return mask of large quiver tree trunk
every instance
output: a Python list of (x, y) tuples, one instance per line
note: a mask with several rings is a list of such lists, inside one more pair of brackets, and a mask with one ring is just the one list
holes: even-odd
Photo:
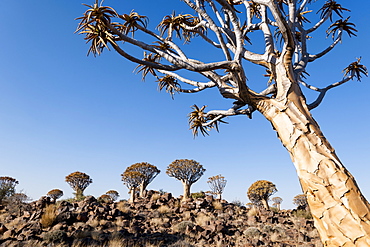
[(280, 140), (290, 154), (292, 160), (296, 168), (303, 191), (306, 194), (309, 206), (317, 229), (325, 246), (370, 246), (370, 205), (362, 195), (354, 178), (341, 163), (334, 150), (325, 138), (316, 122), (312, 117), (305, 103), (304, 98), (292, 92), (284, 103), (272, 99), (259, 101), (257, 108), (272, 124), (277, 133)]

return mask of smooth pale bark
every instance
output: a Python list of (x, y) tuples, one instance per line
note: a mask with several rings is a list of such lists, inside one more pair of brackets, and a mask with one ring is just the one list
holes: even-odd
[(190, 189), (191, 185), (185, 182), (182, 183), (183, 185), (184, 194), (183, 192), (183, 199), (181, 200), (185, 200), (190, 197)]
[(283, 103), (272, 99), (259, 101), (256, 107), (272, 124), (277, 133), (279, 138), (290, 154), (297, 171), (303, 191), (307, 196), (308, 203), (315, 222), (315, 226), (318, 230), (324, 245), (333, 247), (346, 246), (370, 246), (370, 206), (359, 190), (354, 178), (341, 163), (334, 150), (323, 135), (319, 127), (311, 115), (306, 105), (304, 98), (299, 96), (301, 91), (293, 88), (287, 98)]
[(222, 194), (220, 193), (221, 194), (217, 194), (217, 199), (220, 200), (222, 199)]
[(146, 196), (146, 186), (142, 184), (141, 184), (139, 188), (140, 189), (139, 194), (140, 197), (142, 198)]
[(135, 189), (130, 189), (130, 198), (129, 202), (134, 203), (136, 198), (136, 194)]

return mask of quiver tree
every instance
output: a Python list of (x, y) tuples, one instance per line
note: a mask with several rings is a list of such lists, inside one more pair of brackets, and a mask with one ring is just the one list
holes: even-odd
[(274, 197), (270, 200), (273, 202), (273, 206), (277, 208), (279, 210), (280, 210), (281, 204), (283, 201), (284, 200), (280, 197)]
[(215, 195), (216, 195), (217, 199), (221, 200), (221, 197), (227, 182), (227, 180), (221, 175), (222, 174), (210, 177), (209, 177), (207, 182), (211, 190), (211, 193)]
[(277, 192), (276, 186), (272, 182), (264, 180), (259, 180), (255, 182), (249, 187), (249, 188), (247, 192), (248, 197), (251, 202), (257, 205), (261, 203), (265, 209), (269, 210), (269, 208), (268, 201), (271, 196)]
[(185, 200), (190, 197), (190, 189), (192, 185), (193, 184), (198, 181), (205, 171), (205, 170), (201, 164), (194, 160), (182, 159), (178, 160), (176, 160), (172, 162), (172, 163), (168, 165), (166, 172), (167, 175), (176, 179), (182, 182), (184, 190), (183, 196), (183, 200)]
[(0, 178), (0, 204), (6, 198), (12, 196), (15, 192), (16, 191), (15, 188), (16, 186), (19, 182), (15, 179), (11, 177), (5, 176), (1, 177)]
[(142, 162), (140, 163), (136, 163), (128, 167), (126, 171), (135, 171), (140, 172), (143, 176), (142, 175), (142, 180), (140, 183), (140, 190), (139, 195), (140, 197), (144, 197), (146, 193), (146, 189), (147, 187), (154, 179), (160, 172), (160, 171), (157, 167), (146, 162)]
[(54, 190), (50, 190), (47, 194), (47, 196), (51, 198), (52, 200), (53, 198), (53, 202), (57, 202), (55, 201), (64, 195), (62, 194), (64, 194), (62, 190), (58, 189), (52, 189)]
[(118, 199), (119, 195), (120, 194), (116, 191), (114, 190), (110, 190), (105, 193), (105, 194), (111, 197), (112, 199), (112, 201), (116, 201)]
[(71, 187), (75, 192), (75, 197), (77, 200), (81, 200), (83, 197), (83, 193), (86, 188), (92, 183), (92, 180), (89, 175), (86, 174), (78, 171), (72, 173), (67, 176), (66, 176), (65, 180)]
[[(227, 116), (245, 115), (251, 118), (254, 111), (262, 114), (272, 125), (282, 143), (289, 153), (296, 168), (300, 182), (322, 240), (325, 246), (370, 246), (370, 206), (360, 191), (352, 175), (347, 171), (322, 133), (318, 124), (313, 118), (310, 111), (320, 105), (329, 91), (354, 79), (361, 80), (362, 75), (367, 75), (367, 69), (358, 59), (344, 69), (344, 76), (337, 81), (325, 82), (324, 86), (313, 85), (309, 79), (309, 65), (335, 50), (345, 34), (351, 37), (356, 35), (355, 25), (343, 16), (350, 11), (333, 0), (324, 1), (302, 0), (182, 0), (196, 16), (188, 14), (165, 16), (158, 26), (160, 32), (150, 31), (147, 17), (134, 12), (120, 15), (112, 8), (99, 5), (97, 1), (79, 18), (80, 22), (77, 31), (85, 35), (86, 42), (90, 42), (89, 54), (100, 55), (105, 48), (111, 47), (121, 56), (137, 64), (144, 78), (148, 75), (153, 75), (158, 82), (160, 90), (164, 90), (172, 96), (176, 93), (196, 93), (215, 87), (224, 98), (234, 100), (229, 109), (206, 111), (205, 107), (193, 106), (193, 111), (189, 116), (189, 124), (195, 136), (199, 133), (206, 135), (211, 128), (218, 129), (218, 125)], [(207, 57), (200, 57), (210, 52), (200, 52), (190, 58), (186, 53), (186, 48), (183, 43), (191, 44), (193, 37), (204, 41), (202, 49), (207, 46), (220, 56), (218, 62), (207, 62)], [(258, 85), (268, 85), (262, 90), (253, 90), (252, 83), (247, 83), (247, 62), (261, 67), (267, 72)], [(313, 54), (312, 43), (312, 36), (327, 28), (326, 35), (334, 40), (327, 46), (320, 43), (321, 47), (319, 52)], [(317, 98), (307, 103), (302, 88), (316, 92)], [(144, 57), (139, 57), (130, 52), (133, 47), (144, 50)], [(317, 14), (318, 22), (311, 22), (307, 16)], [(264, 45), (263, 52), (259, 53), (252, 47)], [(134, 38), (134, 32), (146, 34), (139, 36), (141, 40)], [(249, 35), (252, 31), (261, 35)], [(182, 73), (185, 69), (194, 73)], [(190, 77), (197, 73), (198, 77)]]
[(297, 209), (307, 210), (308, 209), (308, 205), (307, 198), (305, 194), (298, 194), (300, 195), (296, 195), (293, 199), (293, 204), (297, 206)]
[(123, 184), (126, 185), (129, 190), (130, 196), (130, 202), (135, 202), (137, 190), (141, 183), (143, 179), (144, 175), (141, 173), (137, 171), (128, 171), (126, 170), (122, 175), (121, 173)]

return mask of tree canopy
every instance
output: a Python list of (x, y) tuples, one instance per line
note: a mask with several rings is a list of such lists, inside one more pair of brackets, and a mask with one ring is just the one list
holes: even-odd
[(277, 190), (276, 186), (272, 182), (265, 180), (259, 180), (255, 182), (248, 188), (247, 195), (249, 199), (252, 203), (257, 203), (257, 205), (260, 201), (266, 209), (269, 209), (268, 202), (269, 198), (274, 194), (278, 191)]
[(82, 172), (76, 171), (66, 176), (65, 180), (71, 187), (76, 193), (76, 197), (77, 199), (81, 199), (83, 195), (84, 190), (93, 182), (89, 175), (86, 175), (88, 174)]

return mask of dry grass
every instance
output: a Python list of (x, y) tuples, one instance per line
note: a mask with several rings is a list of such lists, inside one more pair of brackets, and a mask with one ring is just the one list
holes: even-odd
[(212, 218), (209, 216), (203, 213), (199, 213), (196, 219), (195, 220), (196, 224), (200, 226), (204, 226), (209, 225), (209, 221), (210, 222)]
[(129, 203), (124, 201), (121, 201), (117, 203), (117, 209), (124, 213), (129, 213), (131, 212), (130, 205)]
[(161, 196), (159, 193), (156, 193), (151, 196), (151, 200), (154, 201), (158, 200)]
[(223, 206), (221, 202), (219, 201), (213, 201), (212, 204), (214, 208), (214, 209), (218, 210), (222, 210), (223, 208)]
[(163, 215), (165, 215), (171, 212), (171, 210), (168, 206), (164, 205), (161, 206), (156, 210)]
[(252, 207), (247, 213), (248, 217), (257, 216), (258, 216), (260, 212), (258, 208), (256, 207)]
[(40, 222), (43, 228), (47, 228), (52, 226), (55, 220), (57, 215), (56, 214), (56, 206), (52, 204), (47, 206), (46, 207), (44, 211), (44, 212), (41, 217)]
[(168, 218), (153, 218), (150, 220), (151, 224), (158, 226), (161, 226), (166, 223), (169, 222), (170, 219)]

